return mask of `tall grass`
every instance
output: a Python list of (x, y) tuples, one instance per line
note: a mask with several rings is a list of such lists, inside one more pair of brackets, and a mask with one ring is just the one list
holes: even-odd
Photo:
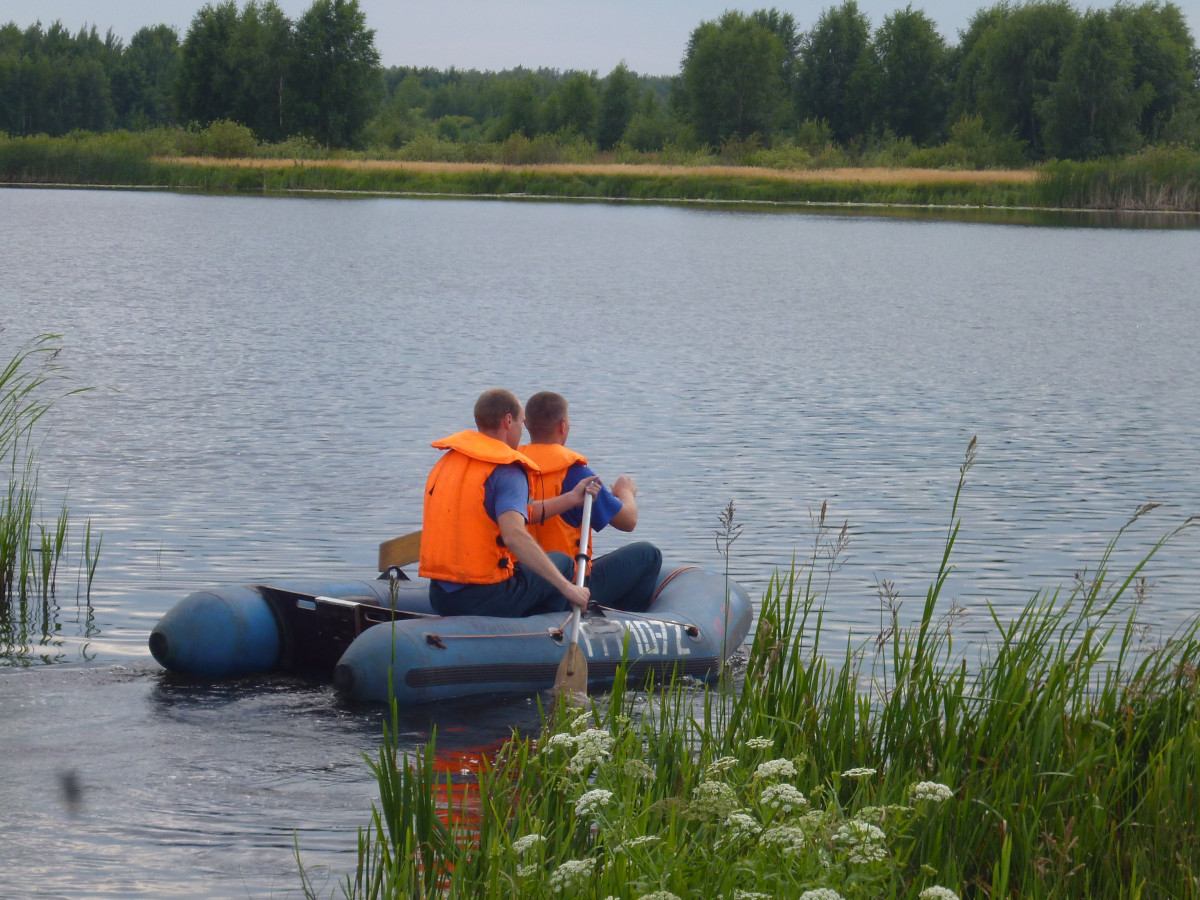
[[(57, 573), (67, 549), (69, 517), (65, 501), (49, 524), (44, 520), (39, 497), (38, 424), (58, 400), (87, 389), (63, 387), (65, 375), (58, 362), (58, 335), (43, 335), (16, 351), (0, 372), (0, 458), (8, 471), (7, 489), (0, 496), (0, 665), (22, 661), (28, 643), (50, 640), (55, 629)], [(89, 594), (100, 547), (98, 538), (93, 548), (90, 519), (82, 555), (87, 560)]]
[(1200, 152), (1183, 148), (1155, 147), (1126, 158), (1082, 162), (1062, 161), (1045, 164), (1040, 173), (1040, 196), (1045, 203), (1068, 208), (1149, 211), (1200, 212)]
[(1200, 758), (1200, 645), (1196, 621), (1160, 645), (1145, 645), (1135, 616), (1142, 571), (1161, 546), (1197, 523), (1189, 518), (1151, 548), (1131, 572), (1116, 578), (1108, 568), (1122, 528), (1090, 577), (1079, 580), (1069, 595), (1036, 593), (1013, 622), (992, 613), (998, 637), (973, 666), (953, 653), (954, 609), (942, 597), (958, 532), (957, 504), (976, 451), (973, 441), (962, 467), (941, 563), (917, 622), (901, 627), (894, 613), (872, 642), (842, 650), (835, 665), (823, 650), (820, 602), (844, 546), (844, 533), (826, 525), (823, 509), (809, 559), (770, 581), (740, 692), (734, 698), (678, 681), (658, 692), (616, 690), (584, 710), (559, 706), (537, 739), (515, 734), (479, 771), (475, 790), (465, 800), (436, 771), (433, 740), (411, 759), (396, 752), (394, 724), (373, 767), (381, 792), (372, 822), (360, 833), (358, 870), (341, 885), (346, 897), (766, 898), (1056, 898), (1200, 896), (1200, 836), (1197, 832), (1196, 760)]

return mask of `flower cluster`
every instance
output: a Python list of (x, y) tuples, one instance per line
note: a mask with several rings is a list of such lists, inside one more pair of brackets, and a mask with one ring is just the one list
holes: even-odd
[(594, 859), (582, 859), (578, 860), (569, 860), (558, 866), (552, 874), (550, 880), (550, 889), (557, 891), (575, 890), (584, 887), (594, 871), (596, 862)]
[(855, 820), (851, 820), (840, 827), (835, 836), (835, 841), (846, 846), (848, 861), (852, 863), (866, 863), (885, 859), (888, 854), (884, 845), (885, 833), (876, 826)]
[(678, 896), (668, 891), (663, 890), (659, 890), (641, 896), (638, 900), (682, 900)]
[(662, 839), (656, 835), (642, 835), (623, 842), (613, 847), (611, 852), (614, 854), (625, 852), (635, 847), (658, 842)]
[(540, 844), (545, 842), (545, 837), (539, 834), (528, 834), (514, 841), (512, 846), (515, 853), (520, 855)]
[(611, 751), (614, 741), (612, 734), (605, 730), (597, 729), (589, 729), (576, 737), (575, 742), (576, 753), (568, 765), (568, 771), (576, 774), (585, 772), (599, 765), (611, 757)]
[(614, 794), (610, 790), (594, 789), (583, 794), (576, 803), (575, 812), (577, 816), (584, 817), (597, 814), (602, 807), (608, 804)]
[(760, 795), (759, 802), (768, 808), (777, 809), (786, 814), (807, 807), (808, 801), (800, 791), (790, 784), (782, 783), (768, 786)]
[(800, 895), (799, 900), (845, 900), (837, 891), (827, 888), (817, 888), (819, 889), (809, 890), (804, 892)]
[(954, 891), (944, 887), (935, 885), (922, 890), (919, 895), (920, 900), (959, 900), (958, 896)]
[(795, 856), (801, 854), (808, 844), (808, 839), (801, 828), (789, 825), (782, 825), (773, 827), (764, 832), (761, 839), (763, 844), (775, 846), (786, 856)]
[(754, 779), (771, 780), (796, 777), (797, 772), (791, 761), (786, 759), (775, 759), (759, 764), (754, 773)]
[(730, 814), (725, 821), (726, 835), (720, 843), (732, 843), (744, 839), (754, 838), (762, 832), (762, 828), (751, 815), (741, 812)]
[(730, 756), (725, 756), (711, 762), (705, 770), (706, 777), (711, 778), (730, 770), (738, 763), (738, 758)]
[(646, 781), (652, 781), (656, 778), (654, 771), (647, 763), (640, 759), (631, 758), (626, 760), (623, 765), (623, 770), (625, 775), (631, 778)]
[(738, 798), (732, 788), (723, 782), (713, 781), (703, 781), (693, 791), (693, 799), (689, 807), (690, 814), (702, 818), (723, 819), (741, 808)]
[(770, 738), (760, 737), (747, 739), (745, 746), (750, 749), (770, 749), (774, 744), (774, 740)]
[(862, 767), (855, 767), (842, 772), (842, 777), (849, 778), (864, 778), (874, 776), (878, 771), (874, 768)]
[(909, 794), (914, 802), (922, 801), (943, 802), (954, 797), (954, 791), (947, 785), (934, 782), (924, 781), (910, 785)]

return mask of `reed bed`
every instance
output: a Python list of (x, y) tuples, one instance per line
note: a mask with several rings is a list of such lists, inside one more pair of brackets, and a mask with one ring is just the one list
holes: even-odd
[(992, 898), (1195, 897), (1200, 895), (1200, 836), (1197, 832), (1196, 760), (1200, 758), (1200, 643), (1195, 622), (1160, 645), (1145, 645), (1135, 614), (1142, 571), (1162, 545), (1197, 524), (1193, 516), (1171, 531), (1126, 576), (1114, 577), (1108, 565), (1121, 533), (1110, 543), (1092, 576), (1079, 580), (1069, 595), (1037, 593), (1011, 623), (994, 616), (998, 637), (974, 666), (953, 653), (954, 607), (941, 599), (958, 530), (957, 503), (976, 450), (973, 441), (962, 468), (941, 564), (917, 622), (903, 627), (893, 618), (872, 641), (828, 655), (822, 645), (820, 603), (846, 536), (819, 516), (808, 561), (771, 580), (740, 685), (726, 677), (715, 689), (676, 681), (659, 690), (616, 690), (581, 707), (558, 703), (538, 737), (516, 735), (482, 764), (469, 802), (437, 772), (435, 742), (406, 757), (395, 748), (395, 719), (372, 766), (381, 790), (371, 823), (359, 832), (359, 867), (340, 887), (347, 898), (411, 897), (766, 898)]
[[(58, 335), (42, 335), (16, 352), (0, 372), (0, 458), (9, 471), (7, 490), (0, 494), (0, 665), (14, 665), (28, 660), (28, 646), (53, 640), (57, 629), (59, 564), (66, 558), (70, 517), (65, 500), (51, 519), (45, 518), (39, 497), (37, 425), (60, 399), (88, 389), (61, 387), (66, 376), (57, 361), (60, 352)], [(86, 569), (86, 594), (89, 599), (102, 540), (93, 536), (89, 518), (80, 561), (81, 570)]]

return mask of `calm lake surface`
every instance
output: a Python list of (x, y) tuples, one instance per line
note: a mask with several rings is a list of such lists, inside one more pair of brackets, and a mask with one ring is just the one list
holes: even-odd
[[(376, 752), (382, 709), (341, 705), (327, 685), (277, 677), (200, 687), (166, 679), (145, 646), (150, 627), (174, 602), (200, 586), (316, 576), (337, 580), (372, 576), (378, 542), (419, 527), (422, 481), (437, 455), (428, 442), (471, 425), (471, 404), (484, 387), (561, 391), (572, 403), (572, 442), (607, 479), (630, 474), (639, 484), (640, 536), (660, 544), (670, 559), (723, 569), (715, 544), (719, 513), (731, 499), (744, 529), (729, 558), (730, 572), (758, 598), (775, 570), (807, 558), (822, 501), (833, 524), (848, 523), (849, 547), (831, 578), (824, 616), (832, 647), (867, 639), (879, 623), (878, 581), (895, 582), (905, 620), (916, 614), (941, 556), (960, 464), (973, 434), (980, 447), (959, 507), (962, 529), (945, 595), (969, 611), (957, 628), (976, 659), (991, 632), (988, 602), (1008, 619), (1037, 591), (1072, 585), (1143, 502), (1164, 504), (1129, 528), (1116, 555), (1119, 575), (1200, 505), (1200, 231), (992, 225), (709, 208), (413, 199), (273, 199), (98, 191), (0, 190), (0, 346), (5, 360), (39, 332), (61, 333), (61, 361), (77, 384), (97, 386), (56, 406), (40, 461), (48, 519), (66, 496), (74, 521), (69, 574), (60, 576), (56, 631), (36, 640), (0, 681), (0, 897), (301, 897), (294, 846), (326, 896), (353, 866), (356, 829), (366, 824), (376, 788), (361, 754)], [(413, 711), (403, 719), (404, 740), (419, 744), (436, 724), (443, 747), (481, 747), (537, 723), (536, 697)], [(1153, 584), (1139, 618), (1160, 638), (1196, 613), (1200, 587), (1197, 533), (1169, 543), (1145, 572)], [(77, 595), (76, 569), (85, 518), (104, 536), (90, 605)], [(60, 790), (65, 772), (77, 779), (77, 796)], [(599, 550), (621, 542), (602, 533)]]

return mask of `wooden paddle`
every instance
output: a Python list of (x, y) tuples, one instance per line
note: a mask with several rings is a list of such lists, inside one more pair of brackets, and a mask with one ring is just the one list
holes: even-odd
[(401, 567), (419, 561), (421, 531), (418, 531), (388, 540), (379, 545), (378, 570), (383, 573), (392, 566)]
[[(570, 626), (570, 642), (556, 675), (555, 689), (556, 693), (586, 693), (587, 685), (587, 660), (578, 645), (581, 615), (581, 607), (573, 604)], [(576, 559), (575, 584), (582, 587), (586, 577), (591, 514), (593, 499), (592, 494), (585, 494), (583, 506), (579, 544)]]

